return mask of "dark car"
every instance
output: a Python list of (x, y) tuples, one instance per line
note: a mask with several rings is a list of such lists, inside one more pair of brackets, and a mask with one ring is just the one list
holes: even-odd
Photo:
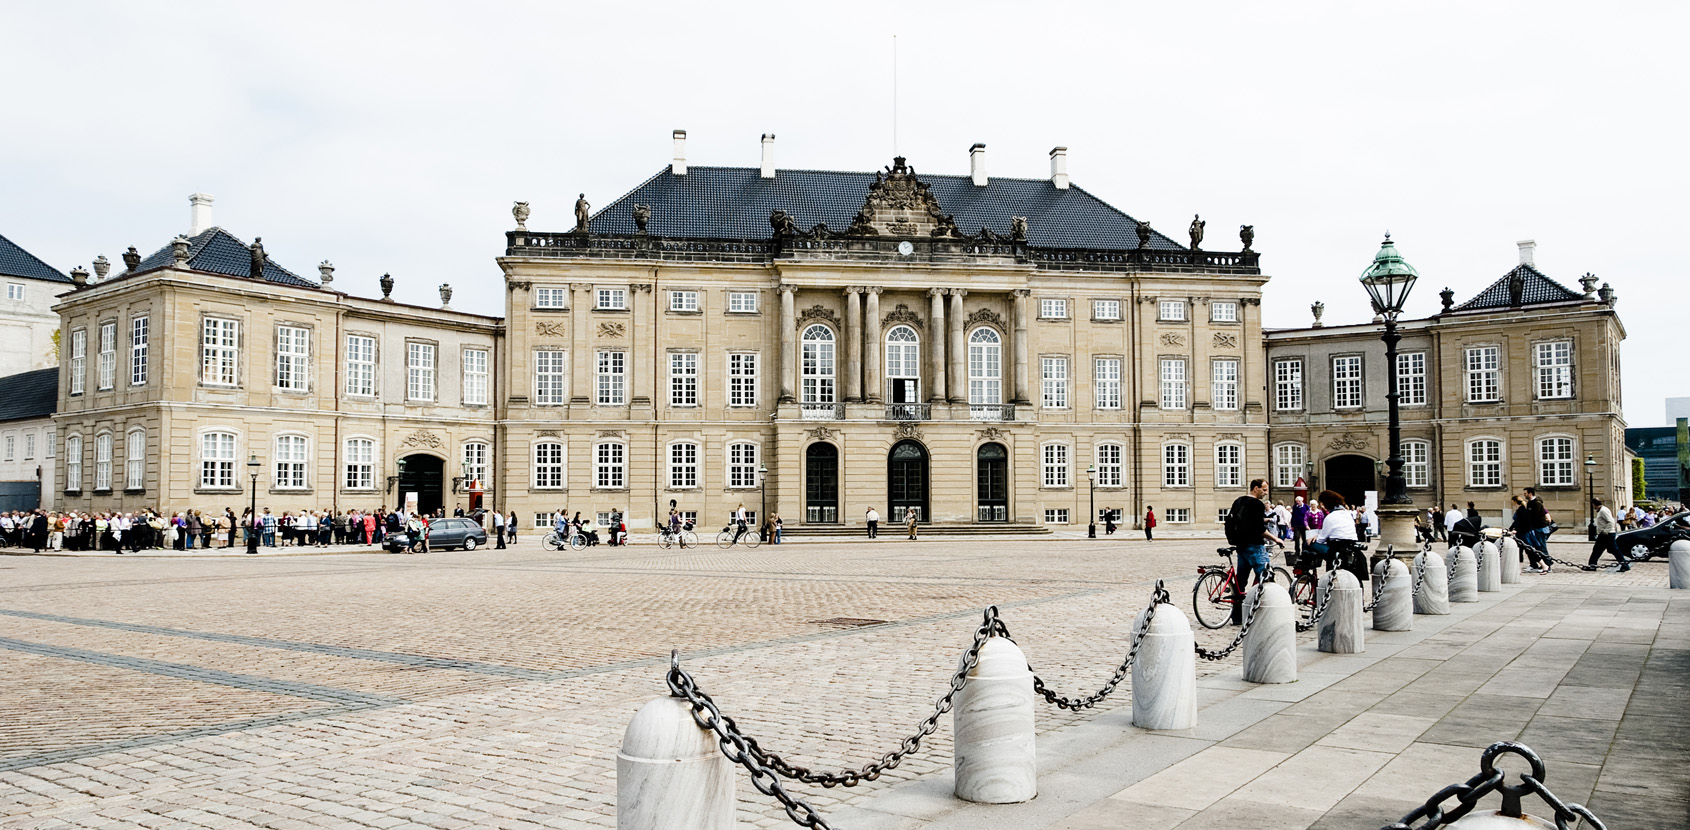
[[(484, 528), (472, 519), (455, 517), (432, 520), (429, 525), (427, 539), (430, 550), (462, 547), (466, 552), (488, 543), (488, 535)], [(410, 546), (411, 540), (408, 530), (389, 534), (384, 539), (384, 547), (391, 552), (402, 552)]]
[(1614, 538), (1611, 550), (1633, 560), (1642, 560), (1654, 556), (1665, 556), (1672, 542), (1681, 539), (1690, 541), (1690, 511), (1685, 511), (1663, 520), (1650, 527), (1619, 533)]

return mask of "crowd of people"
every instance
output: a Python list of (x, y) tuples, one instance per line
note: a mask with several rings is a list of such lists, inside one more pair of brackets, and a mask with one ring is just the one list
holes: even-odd
[[(237, 516), (231, 507), (221, 510), (185, 510), (167, 514), (151, 509), (129, 512), (32, 510), (0, 513), (0, 535), (9, 546), (41, 550), (133, 552), (158, 549), (190, 550), (239, 548), (255, 537), (259, 547), (327, 547), (331, 545), (380, 545), (387, 534), (408, 529), (414, 541), (426, 542), (428, 521), (446, 516), (443, 509), (427, 515), (388, 509), (385, 505), (375, 509), (281, 511), (278, 515), (265, 506), (255, 516), (248, 507)], [(504, 547), (508, 527), (510, 541), (515, 541), (516, 518), (475, 510), (470, 515), (479, 522), (497, 526), (499, 547)], [(454, 515), (466, 515), (460, 508)]]

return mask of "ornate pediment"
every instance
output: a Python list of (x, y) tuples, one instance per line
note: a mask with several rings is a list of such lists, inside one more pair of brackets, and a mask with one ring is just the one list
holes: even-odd
[(898, 303), (893, 311), (884, 316), (882, 326), (887, 327), (900, 323), (907, 324), (919, 329), (922, 325), (922, 318), (904, 304)]
[(443, 442), (437, 434), (425, 429), (418, 429), (401, 441), (401, 447), (425, 447), (437, 449), (443, 446)]
[(989, 309), (982, 308), (976, 310), (968, 315), (966, 319), (966, 325), (971, 326), (981, 323), (987, 323), (995, 326), (1001, 329), (1004, 328), (1004, 322), (1001, 316), (995, 312)]
[(876, 174), (875, 181), (870, 185), (866, 200), (845, 234), (856, 236), (871, 236), (960, 238), (952, 218), (944, 213), (928, 185), (917, 178), (912, 167), (908, 166), (904, 157), (898, 156), (886, 170)]
[(841, 325), (834, 311), (818, 304), (800, 312), (798, 318), (801, 323), (813, 320), (822, 320), (832, 324), (836, 329)]

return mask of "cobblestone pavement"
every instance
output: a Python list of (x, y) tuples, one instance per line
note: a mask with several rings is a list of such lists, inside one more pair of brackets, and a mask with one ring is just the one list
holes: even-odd
[[(548, 554), (530, 537), (512, 549), (397, 556), (360, 549), (319, 554), (0, 557), (0, 827), (432, 827), (614, 827), (614, 752), (630, 715), (659, 693), (670, 649), (747, 732), (791, 759), (817, 767), (858, 766), (892, 748), (931, 709), (985, 605), (995, 603), (1046, 683), (1068, 695), (1090, 692), (1104, 682), (1124, 654), (1131, 623), (1162, 576), (1185, 610), (1196, 565), (1215, 562), (1215, 540), (980, 539), (908, 542), (886, 537), (878, 541), (815, 540), (758, 549), (663, 551), (650, 544)], [(794, 787), (824, 813), (950, 767), (948, 717), (922, 753), (880, 779), (852, 790)], [(1649, 562), (1624, 575), (1573, 571), (1524, 578), (1555, 585), (1665, 586), (1665, 565)], [(750, 827), (786, 826), (784, 814), (748, 786), (740, 786), (741, 820)], [(1130, 705), (1125, 688), (1094, 711), (1075, 714), (1039, 708), (1040, 731), (1057, 730)], [(1199, 631), (1200, 643), (1218, 648), (1233, 631)], [(1575, 545), (1556, 545), (1555, 556), (1583, 561)], [(1237, 671), (1236, 656), (1198, 672)]]

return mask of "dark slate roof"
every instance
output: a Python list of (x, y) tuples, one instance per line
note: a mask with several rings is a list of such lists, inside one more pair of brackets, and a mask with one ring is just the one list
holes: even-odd
[[(667, 167), (593, 216), (594, 233), (635, 233), (632, 204), (639, 203), (652, 207), (648, 230), (653, 236), (729, 239), (767, 239), (773, 234), (768, 217), (775, 208), (789, 212), (802, 230), (823, 222), (836, 232), (844, 232), (863, 205), (876, 173), (781, 169), (772, 180), (761, 178), (759, 168), (690, 166), (685, 176), (674, 176)], [(1013, 216), (1028, 217), (1028, 243), (1037, 247), (1132, 250), (1138, 247), (1134, 219), (1078, 187), (1057, 190), (1047, 179), (992, 178), (986, 187), (976, 187), (969, 176), (918, 174), (962, 233), (975, 235), (983, 226), (1007, 237)], [(1182, 250), (1187, 247), (1159, 233), (1152, 234), (1151, 249)]]
[(68, 276), (56, 270), (0, 234), (0, 275), (43, 280), (68, 284), (72, 282)]
[(1528, 264), (1521, 264), (1485, 289), (1471, 300), (1456, 307), (1455, 310), (1470, 310), (1512, 307), (1509, 284), (1516, 274), (1524, 276), (1524, 287), (1522, 295), (1522, 305), (1538, 304), (1579, 300), (1583, 295), (1556, 283)]
[[(191, 238), (187, 267), (193, 270), (239, 277), (249, 277), (251, 259), (248, 244), (219, 227), (212, 227)], [(319, 287), (317, 283), (299, 276), (268, 259), (263, 272), (265, 282), (304, 287)], [(173, 261), (171, 245), (167, 244), (142, 260), (136, 271), (140, 272), (171, 265)]]
[(48, 417), (56, 413), (59, 368), (53, 367), (0, 377), (0, 421), (8, 421)]

